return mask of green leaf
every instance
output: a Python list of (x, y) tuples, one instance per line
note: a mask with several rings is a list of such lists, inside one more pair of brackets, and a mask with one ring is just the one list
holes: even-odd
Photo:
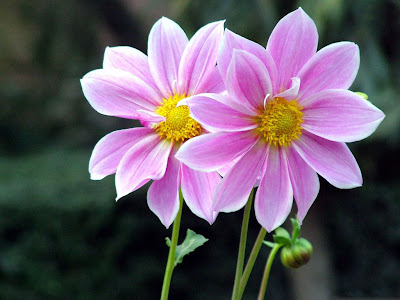
[(268, 247), (273, 248), (278, 244), (276, 243), (275, 243), (267, 241), (263, 241), (263, 244), (267, 245)]
[(285, 245), (290, 245), (292, 240), (291, 239), (290, 235), (287, 231), (287, 230), (281, 227), (275, 229), (275, 233), (273, 236), (274, 242), (278, 244)]
[[(174, 265), (176, 266), (178, 264), (182, 262), (184, 256), (192, 252), (197, 248), (203, 245), (208, 239), (203, 236), (204, 235), (197, 234), (193, 231), (189, 229), (188, 228), (186, 235), (186, 237), (182, 244), (177, 246), (175, 256), (175, 261)], [(170, 246), (170, 242), (168, 238), (167, 242), (167, 246), (169, 244)]]
[(292, 240), (295, 244), (295, 242), (300, 235), (300, 227), (299, 220), (296, 218), (291, 218), (292, 225), (293, 229), (292, 234)]

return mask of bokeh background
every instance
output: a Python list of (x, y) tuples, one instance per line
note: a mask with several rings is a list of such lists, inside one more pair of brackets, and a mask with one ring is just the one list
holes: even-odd
[[(308, 265), (296, 271), (285, 269), (277, 259), (274, 264), (267, 293), (267, 299), (323, 299), (400, 297), (400, 104), (400, 1), (358, 0), (300, 0), (187, 1), (133, 0), (0, 0), (0, 295), (2, 299), (155, 299), (159, 297), (168, 250), (164, 238), (170, 234), (150, 211), (145, 200), (146, 186), (115, 203), (115, 189), (113, 175), (101, 181), (90, 181), (87, 167), (92, 148), (101, 137), (114, 130), (136, 126), (134, 122), (100, 115), (92, 109), (83, 96), (79, 80), (86, 72), (101, 67), (105, 46), (129, 45), (147, 53), (147, 37), (152, 25), (163, 15), (177, 21), (190, 37), (198, 28), (211, 21), (226, 19), (226, 27), (265, 46), (274, 26), (281, 17), (300, 6), (314, 19), (320, 32), (319, 48), (333, 42), (348, 40), (356, 42), (361, 48), (361, 68), (351, 90), (366, 92), (371, 102), (383, 110), (387, 117), (375, 133), (367, 139), (350, 145), (363, 172), (364, 186), (353, 190), (337, 190), (321, 178), (321, 191), (304, 223), (303, 235), (314, 244), (314, 257)], [(172, 299), (229, 299), (233, 281), (242, 212), (220, 215), (213, 227), (184, 209), (181, 236), (190, 228), (210, 239), (206, 244), (185, 258), (175, 271), (170, 294)], [(255, 299), (268, 251), (266, 246), (261, 252), (243, 299)], [(260, 228), (252, 214), (248, 243), (250, 248)]]

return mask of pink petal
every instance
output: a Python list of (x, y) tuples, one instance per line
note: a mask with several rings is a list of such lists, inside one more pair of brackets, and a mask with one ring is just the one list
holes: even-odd
[(264, 65), (267, 69), (271, 79), (271, 82), (274, 83), (277, 77), (277, 71), (274, 60), (264, 47), (233, 32), (225, 28), (225, 33), (221, 43), (220, 48), (218, 55), (217, 61), (219, 70), (224, 81), (226, 80), (227, 73), (229, 65), (231, 61), (233, 55), (234, 49), (240, 50), (244, 50), (254, 55), (262, 61)]
[(182, 54), (188, 42), (186, 35), (179, 25), (173, 21), (165, 17), (163, 17), (155, 23), (150, 31), (148, 43), (148, 57), (150, 70), (157, 85), (165, 98), (167, 98), (175, 93), (173, 83), (177, 81), (178, 77), (178, 69)]
[[(257, 113), (249, 109), (236, 101), (231, 97), (227, 94), (205, 93), (203, 94), (195, 95), (198, 96), (203, 96), (211, 99), (216, 101), (225, 106), (249, 116), (249, 117), (253, 117), (257, 116)], [(185, 98), (178, 102), (177, 106), (184, 105), (190, 105), (191, 98), (196, 97), (194, 96), (186, 98)]]
[(280, 226), (285, 221), (291, 210), (293, 199), (293, 193), (290, 181), (287, 162), (283, 152), (279, 147), (269, 146), (268, 157), (267, 157), (262, 178), (256, 194), (254, 207), (256, 217), (259, 223), (269, 232)]
[(315, 53), (317, 49), (318, 39), (317, 29), (312, 19), (300, 8), (290, 13), (280, 20), (272, 32), (267, 45), (267, 49), (275, 61), (279, 76), (278, 84), (280, 91), (286, 90), (289, 86), (291, 77), (294, 77), (301, 68)]
[(181, 187), (183, 196), (187, 205), (194, 214), (206, 220), (211, 224), (215, 221), (217, 214), (213, 209), (213, 195), (216, 188), (221, 179), (220, 175), (216, 172), (209, 172), (207, 173), (193, 170), (183, 164), (182, 165), (182, 185)]
[(221, 93), (226, 90), (224, 81), (223, 81), (221, 76), (217, 67), (213, 67), (215, 68), (209, 72), (208, 76), (205, 76), (203, 80), (198, 85), (194, 94), (207, 93)]
[(178, 78), (180, 94), (192, 95), (198, 93), (197, 87), (201, 85), (202, 81), (206, 80), (209, 75), (214, 69), (216, 65), (216, 61), (219, 44), (223, 34), (223, 27), (224, 21), (218, 21), (206, 25), (198, 30), (187, 45), (183, 53), (179, 68)]
[(153, 182), (148, 191), (147, 196), (148, 205), (151, 211), (157, 215), (163, 225), (167, 228), (172, 224), (179, 210), (179, 190), (181, 179), (181, 171), (180, 169), (181, 163), (174, 158), (174, 149), (168, 159), (168, 162), (164, 176), (160, 179)]
[(296, 77), (292, 77), (294, 78), (291, 78), (292, 82), (292, 86), (288, 89), (276, 95), (273, 96), (276, 98), (284, 98), (289, 101), (297, 98), (298, 93), (300, 86), (300, 78)]
[[(107, 47), (105, 51), (103, 63), (103, 69), (118, 69), (126, 71), (134, 75), (144, 81), (148, 85), (152, 87), (156, 91), (158, 91), (158, 88), (153, 79), (149, 66), (148, 59), (146, 55), (140, 51), (134, 48), (126, 46), (120, 46), (116, 47)], [(158, 98), (162, 98), (161, 93)]]
[(228, 212), (236, 211), (242, 208), (246, 203), (250, 193), (255, 184), (260, 173), (266, 157), (267, 152), (266, 149), (267, 146), (264, 141), (260, 141), (252, 147), (237, 163), (226, 175), (221, 181), (216, 190), (214, 198), (215, 205), (214, 209), (217, 211)]
[(92, 71), (85, 75), (81, 80), (82, 89), (85, 96), (93, 108), (101, 114), (133, 119), (137, 116), (137, 110), (147, 110), (154, 111), (161, 100), (157, 91), (153, 89), (140, 79), (125, 71), (114, 69), (105, 70), (101, 69)]
[(297, 218), (301, 221), (303, 220), (318, 194), (320, 185), (317, 173), (302, 159), (293, 147), (286, 148), (286, 154), (289, 171), (290, 180), (297, 206), (298, 210), (297, 214)]
[(157, 180), (161, 179), (164, 175), (167, 165), (168, 158), (172, 147), (172, 142), (164, 139), (160, 140), (159, 135), (155, 133), (143, 139), (131, 148), (122, 159), (117, 169), (116, 178), (117, 200), (126, 195), (139, 188), (149, 179)]
[(229, 94), (243, 105), (255, 112), (262, 111), (264, 103), (265, 96), (272, 93), (272, 84), (267, 70), (262, 62), (255, 56), (242, 50), (234, 50), (234, 54), (227, 72), (226, 86)]
[(103, 137), (95, 146), (92, 153), (89, 164), (89, 170), (92, 180), (99, 180), (111, 174), (115, 173), (121, 160), (128, 150), (144, 138), (154, 132), (152, 129), (145, 128), (139, 127), (141, 128), (136, 128), (114, 131)]
[(370, 135), (374, 132), (385, 116), (383, 112), (377, 108), (372, 104), (353, 92), (346, 90), (326, 90), (311, 96), (306, 100), (301, 103), (304, 107), (304, 114), (302, 127), (312, 133), (327, 139), (340, 142), (351, 142), (360, 140)]
[[(253, 129), (258, 126), (252, 117), (229, 107), (213, 99), (214, 94), (203, 94), (191, 97), (187, 100), (187, 104), (190, 108), (191, 116), (202, 125), (202, 126), (211, 131), (243, 131)], [(219, 95), (215, 96), (219, 98)]]
[(354, 157), (348, 148), (345, 143), (329, 141), (304, 130), (302, 135), (301, 135), (299, 140), (292, 141), (292, 145), (302, 158), (318, 173), (334, 186), (340, 188), (345, 189), (357, 187), (362, 185), (362, 176), (358, 165)]
[(300, 103), (315, 93), (328, 89), (348, 89), (354, 81), (358, 71), (360, 59), (358, 46), (351, 42), (338, 42), (327, 46), (318, 51), (316, 55), (311, 58), (302, 68), (297, 75), (301, 80), (301, 87), (300, 87), (298, 99)]
[[(152, 123), (159, 123), (165, 121), (166, 119), (165, 117), (157, 114), (157, 113), (149, 111), (141, 110), (137, 110), (137, 116), (139, 120), (143, 123), (143, 122)], [(145, 126), (150, 128), (153, 126)]]
[(176, 158), (188, 166), (193, 169), (207, 172), (216, 171), (237, 157), (246, 152), (256, 143), (259, 137), (255, 136), (253, 132), (245, 131), (247, 132), (222, 132), (206, 134), (190, 139), (182, 145), (176, 155)]

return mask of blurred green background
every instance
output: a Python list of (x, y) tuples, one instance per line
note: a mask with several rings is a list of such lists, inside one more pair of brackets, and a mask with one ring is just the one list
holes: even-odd
[[(400, 176), (398, 170), (400, 163), (400, 1), (356, 0), (301, 0), (186, 1), (132, 0), (8, 0), (0, 2), (0, 239), (0, 299), (56, 298), (61, 299), (155, 299), (159, 297), (168, 250), (163, 239), (170, 234), (150, 211), (145, 200), (147, 186), (115, 203), (115, 189), (113, 175), (101, 181), (90, 181), (87, 167), (93, 145), (103, 136), (113, 130), (132, 127), (137, 123), (100, 115), (89, 106), (82, 93), (79, 79), (90, 70), (101, 68), (105, 46), (129, 45), (147, 53), (147, 36), (153, 23), (162, 16), (173, 18), (191, 37), (198, 28), (211, 21), (226, 19), (226, 27), (259, 43), (265, 45), (274, 26), (281, 17), (300, 6), (314, 19), (320, 32), (319, 48), (336, 41), (349, 40), (359, 44), (361, 52), (361, 68), (351, 90), (366, 92), (371, 102), (383, 110), (387, 117), (375, 133), (367, 139), (350, 145), (363, 173), (364, 187), (352, 190), (337, 190), (321, 178), (321, 191), (304, 223), (303, 235), (313, 243), (315, 255), (310, 264), (296, 271), (286, 270), (276, 259), (267, 293), (267, 299), (306, 299), (400, 297)], [(242, 213), (221, 214), (212, 227), (184, 208), (181, 238), (188, 227), (210, 239), (205, 245), (185, 258), (174, 272), (170, 299), (229, 299), (232, 287)], [(255, 299), (267, 253), (266, 246), (261, 253), (245, 294), (245, 299)], [(258, 233), (259, 227), (253, 215), (250, 223), (249, 248)]]

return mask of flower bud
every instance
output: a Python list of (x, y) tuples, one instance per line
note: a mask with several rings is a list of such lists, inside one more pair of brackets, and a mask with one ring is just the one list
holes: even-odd
[(284, 266), (288, 268), (298, 268), (303, 265), (304, 265), (310, 260), (313, 248), (310, 242), (303, 238), (299, 238), (294, 244), (285, 246), (281, 251), (280, 258), (281, 256), (281, 261)]

